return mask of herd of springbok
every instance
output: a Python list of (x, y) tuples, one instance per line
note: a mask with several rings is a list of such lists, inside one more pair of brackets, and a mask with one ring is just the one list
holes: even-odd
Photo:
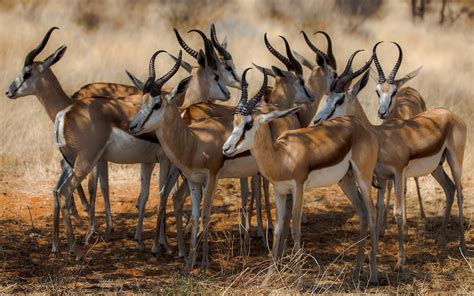
[[(52, 253), (59, 252), (59, 215), (63, 217), (69, 251), (78, 258), (84, 257), (84, 247), (96, 231), (95, 208), (96, 191), (98, 183), (104, 199), (106, 219), (106, 236), (113, 231), (108, 184), (108, 162), (124, 164), (141, 163), (141, 190), (137, 201), (138, 222), (135, 234), (139, 249), (143, 250), (142, 227), (145, 209), (149, 194), (152, 172), (156, 163), (160, 164), (159, 176), (160, 196), (155, 236), (152, 253), (157, 254), (161, 245), (171, 254), (166, 237), (166, 207), (168, 196), (172, 195), (179, 253), (185, 260), (185, 271), (193, 270), (202, 240), (202, 269), (208, 265), (208, 231), (212, 204), (218, 181), (223, 178), (239, 178), (241, 186), (241, 228), (248, 234), (252, 208), (255, 201), (259, 235), (273, 232), (272, 255), (276, 260), (283, 255), (289, 228), (296, 248), (300, 250), (304, 191), (310, 187), (325, 187), (336, 183), (348, 198), (360, 219), (360, 231), (354, 273), (359, 276), (364, 258), (365, 240), (370, 237), (370, 281), (377, 282), (378, 270), (376, 261), (378, 240), (387, 226), (387, 212), (392, 186), (395, 194), (394, 215), (398, 229), (399, 251), (397, 267), (402, 267), (407, 259), (404, 247), (407, 229), (406, 198), (406, 178), (415, 177), (421, 214), (425, 218), (417, 177), (431, 174), (444, 190), (446, 201), (443, 223), (439, 232), (438, 246), (443, 246), (455, 192), (459, 209), (460, 245), (465, 251), (461, 177), (466, 138), (466, 126), (462, 119), (444, 108), (428, 109), (418, 90), (403, 85), (418, 74), (420, 68), (397, 80), (397, 73), (402, 61), (402, 48), (394, 42), (399, 54), (394, 67), (387, 77), (377, 56), (377, 48), (382, 42), (375, 44), (370, 58), (360, 69), (352, 70), (352, 63), (360, 49), (350, 56), (342, 72), (338, 72), (330, 37), (326, 32), (318, 31), (327, 41), (326, 53), (317, 48), (303, 31), (304, 41), (315, 54), (315, 63), (292, 50), (287, 40), (281, 36), (285, 50), (283, 54), (272, 46), (267, 35), (262, 36), (265, 46), (286, 68), (254, 66), (263, 76), (261, 87), (253, 97), (248, 98), (248, 67), (240, 75), (227, 48), (227, 41), (218, 42), (215, 26), (211, 25), (210, 38), (200, 30), (188, 31), (201, 35), (204, 49), (194, 50), (184, 40), (178, 31), (174, 30), (178, 43), (197, 63), (193, 65), (182, 60), (182, 52), (173, 55), (163, 50), (156, 51), (150, 59), (148, 77), (143, 81), (126, 71), (134, 86), (112, 83), (90, 83), (68, 97), (50, 67), (63, 57), (67, 47), (62, 46), (42, 61), (34, 61), (45, 47), (56, 26), (49, 30), (39, 45), (26, 56), (23, 68), (9, 87), (6, 96), (11, 99), (32, 95), (37, 97), (54, 124), (55, 140), (62, 155), (61, 172), (53, 192), (53, 230)], [(376, 93), (379, 99), (378, 115), (384, 122), (375, 126), (369, 121), (357, 95), (367, 85), (369, 74), (376, 82)], [(89, 230), (82, 241), (76, 240), (70, 215), (80, 220), (72, 195), (76, 190), (88, 214)], [(182, 214), (184, 199), (191, 195), (190, 247), (186, 248)], [(157, 79), (154, 60), (161, 54), (173, 59), (174, 67)], [(228, 87), (241, 89), (241, 96), (236, 107), (215, 103), (232, 98)], [(163, 87), (182, 67), (189, 75), (172, 88)], [(273, 184), (277, 223), (273, 226), (270, 208), (269, 183)], [(261, 191), (263, 187), (267, 220), (265, 229), (263, 223)], [(88, 180), (89, 202), (80, 184), (87, 176)], [(376, 206), (371, 195), (372, 187), (377, 189)], [(310, 69), (310, 74), (305, 80), (302, 65)], [(452, 178), (442, 167), (446, 159)], [(269, 76), (273, 77), (273, 86), (269, 86)], [(317, 112), (323, 96), (325, 101)], [(373, 62), (376, 70), (369, 69)]]

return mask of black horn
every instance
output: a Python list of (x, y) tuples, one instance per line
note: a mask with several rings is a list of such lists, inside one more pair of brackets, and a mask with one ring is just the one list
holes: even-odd
[(203, 40), (205, 48), (206, 61), (207, 63), (212, 69), (217, 70), (217, 64), (216, 57), (213, 46), (211, 42), (207, 37), (203, 31), (197, 29), (193, 29), (193, 30), (188, 31), (188, 33), (194, 32), (199, 34)]
[(340, 93), (344, 91), (350, 84), (353, 79), (357, 77), (363, 73), (369, 68), (373, 58), (373, 54), (371, 57), (367, 62), (365, 65), (355, 72), (351, 71), (353, 60), (357, 54), (364, 50), (356, 50), (350, 57), (348, 61), (344, 70), (344, 71), (334, 83), (332, 89), (334, 91), (338, 93)]
[(303, 75), (303, 70), (301, 65), (298, 60), (294, 57), (292, 51), (288, 42), (284, 37), (280, 35), (279, 37), (282, 38), (285, 44), (285, 47), (288, 59), (289, 59), (292, 64), (296, 74), (301, 75)]
[(235, 109), (235, 113), (240, 113), (243, 109), (247, 102), (248, 96), (248, 84), (246, 78), (246, 73), (253, 68), (248, 68), (246, 69), (245, 69), (242, 75), (241, 90), (241, 97)]
[(399, 53), (399, 55), (396, 63), (390, 74), (389, 73), (388, 81), (390, 84), (394, 84), (396, 75), (400, 67), (402, 61), (403, 55), (402, 50), (398, 43), (394, 42), (391, 42), (397, 46)]
[(247, 102), (242, 111), (243, 116), (244, 115), (250, 115), (255, 107), (261, 100), (264, 94), (267, 87), (268, 82), (268, 78), (267, 74), (263, 71), (263, 80), (262, 85), (260, 89), (256, 95), (250, 100)]
[(175, 27), (174, 30), (174, 31), (179, 44), (186, 52), (196, 59), (197, 59), (198, 55), (198, 52), (190, 47), (188, 46), (179, 33)]
[(267, 38), (267, 32), (266, 34), (265, 32), (264, 37), (265, 44), (268, 50), (286, 66), (289, 71), (290, 71), (294, 70), (293, 65), (288, 58), (283, 55), (276, 50), (269, 42)]
[(320, 34), (324, 35), (327, 41), (327, 45), (326, 54), (329, 62), (332, 68), (335, 70), (337, 69), (337, 66), (335, 57), (333, 53), (332, 45), (332, 41), (330, 37), (326, 32), (322, 31), (318, 31), (313, 34), (313, 35)]
[(379, 61), (376, 53), (376, 49), (379, 44), (383, 42), (384, 41), (378, 41), (380, 42), (376, 43), (373, 49), (373, 55), (374, 63), (376, 67), (378, 74), (379, 78), (379, 82), (380, 84), (385, 82), (386, 80), (384, 72), (381, 65)]
[(315, 46), (309, 39), (307, 35), (304, 31), (301, 31), (301, 34), (303, 34), (303, 36), (307, 44), (313, 52), (317, 54), (318, 55), (322, 56), (328, 63), (331, 63), (328, 56), (322, 51)]
[(29, 52), (25, 59), (24, 67), (25, 66), (30, 66), (32, 65), (35, 58), (45, 47), (51, 35), (54, 30), (59, 29), (58, 27), (53, 27), (48, 30), (48, 31), (41, 42), (36, 48)]
[(170, 70), (170, 71), (161, 77), (153, 83), (152, 91), (152, 95), (156, 96), (157, 95), (161, 93), (161, 90), (162, 86), (174, 76), (178, 70), (180, 66), (182, 57), (182, 52), (180, 49), (180, 51), (175, 64)]
[(212, 43), (217, 50), (220, 54), (226, 60), (232, 60), (232, 57), (230, 53), (222, 46), (218, 40), (214, 24), (211, 24), (211, 39)]
[(149, 63), (149, 76), (143, 87), (143, 94), (150, 92), (151, 88), (156, 77), (155, 68), (155, 63), (156, 57), (161, 53), (166, 51), (163, 50), (157, 50), (151, 57)]

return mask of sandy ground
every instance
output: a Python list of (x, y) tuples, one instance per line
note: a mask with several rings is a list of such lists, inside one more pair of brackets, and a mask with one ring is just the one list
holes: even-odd
[[(106, 241), (102, 236), (105, 226), (102, 199), (98, 198), (98, 212), (99, 234), (92, 239), (92, 244), (83, 260), (77, 261), (67, 255), (64, 229), (61, 229), (63, 256), (58, 258), (50, 254), (52, 230), (52, 189), (55, 178), (25, 182), (13, 176), (0, 178), (0, 293), (29, 292), (90, 292), (105, 291), (154, 292), (164, 294), (265, 292), (295, 292), (296, 273), (290, 270), (298, 265), (303, 271), (299, 289), (304, 292), (341, 292), (426, 293), (451, 291), (463, 293), (474, 292), (474, 229), (472, 225), (474, 210), (474, 182), (464, 179), (464, 193), (465, 233), (469, 254), (461, 254), (458, 245), (457, 203), (454, 204), (447, 243), (443, 251), (438, 250), (435, 239), (445, 204), (442, 192), (428, 176), (422, 179), (425, 210), (430, 220), (427, 226), (420, 217), (413, 182), (408, 182), (408, 214), (409, 234), (407, 246), (407, 265), (404, 271), (395, 271), (398, 247), (396, 227), (391, 213), (389, 230), (381, 241), (378, 259), (381, 276), (380, 284), (375, 286), (367, 284), (368, 264), (364, 265), (364, 271), (359, 281), (354, 280), (351, 275), (358, 234), (358, 219), (348, 201), (337, 187), (306, 191), (304, 212), (309, 222), (302, 226), (304, 253), (286, 257), (287, 268), (264, 287), (263, 283), (269, 262), (268, 252), (260, 239), (252, 236), (250, 256), (242, 256), (238, 224), (240, 202), (239, 187), (235, 181), (220, 181), (213, 207), (211, 234), (211, 265), (207, 274), (196, 270), (191, 275), (183, 276), (180, 271), (184, 262), (175, 255), (168, 256), (162, 252), (155, 258), (150, 253), (156, 220), (157, 188), (153, 185), (144, 223), (145, 253), (138, 252), (133, 236), (137, 215), (135, 205), (140, 187), (122, 174), (111, 181), (111, 196), (114, 221), (114, 233)], [(175, 224), (171, 204), (168, 204), (169, 240), (176, 253)], [(76, 200), (83, 219), (81, 225), (75, 224), (76, 235), (85, 235), (87, 225), (86, 214)], [(190, 212), (189, 200), (186, 205), (186, 213)]]

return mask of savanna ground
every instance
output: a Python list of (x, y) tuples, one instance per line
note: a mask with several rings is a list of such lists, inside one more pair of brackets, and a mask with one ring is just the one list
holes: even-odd
[[(113, 235), (106, 241), (99, 234), (83, 261), (75, 262), (64, 251), (62, 259), (50, 256), (52, 221), (52, 188), (59, 172), (58, 165), (60, 157), (54, 144), (52, 125), (38, 101), (30, 96), (15, 101), (0, 98), (0, 293), (29, 292), (72, 292), (123, 291), (169, 293), (214, 293), (295, 292), (296, 267), (303, 267), (301, 286), (303, 292), (348, 292), (415, 293), (450, 292), (467, 293), (474, 291), (473, 268), (474, 231), (472, 225), (474, 209), (472, 172), (473, 158), (473, 140), (469, 133), (474, 127), (472, 116), (474, 110), (472, 81), (474, 76), (473, 1), (448, 0), (447, 19), (443, 25), (438, 24), (441, 1), (429, 0), (424, 20), (412, 21), (409, 1), (364, 1), (365, 5), (341, 9), (344, 1), (288, 1), (276, 0), (242, 1), (207, 0), (203, 2), (180, 1), (24, 1), (2, 0), (0, 4), (0, 85), (6, 87), (17, 74), (27, 52), (35, 46), (48, 28), (55, 25), (60, 27), (40, 57), (45, 57), (62, 44), (69, 45), (66, 55), (53, 69), (68, 94), (93, 81), (127, 82), (123, 69), (129, 69), (143, 78), (149, 56), (157, 49), (179, 50), (171, 29), (176, 26), (195, 49), (202, 44), (196, 36), (183, 33), (194, 27), (206, 30), (215, 21), (219, 36), (228, 35), (230, 50), (239, 69), (243, 69), (253, 62), (267, 66), (277, 62), (263, 46), (263, 33), (267, 31), (275, 46), (282, 48), (275, 36), (282, 34), (288, 38), (293, 48), (308, 57), (314, 57), (298, 33), (302, 28), (309, 33), (322, 29), (331, 34), (340, 71), (350, 53), (359, 48), (369, 49), (379, 40), (398, 41), (404, 50), (404, 59), (399, 74), (403, 75), (423, 64), (423, 71), (409, 83), (423, 94), (429, 108), (444, 106), (461, 116), (469, 127), (463, 174), (465, 231), (469, 254), (461, 254), (458, 247), (457, 203), (453, 206), (448, 243), (442, 252), (437, 248), (435, 240), (444, 207), (444, 198), (441, 190), (431, 177), (422, 178), (422, 191), (429, 220), (427, 225), (421, 220), (412, 181), (408, 182), (408, 210), (409, 234), (407, 246), (408, 261), (405, 272), (395, 272), (397, 246), (396, 227), (392, 220), (387, 234), (380, 242), (379, 264), (383, 277), (379, 286), (367, 285), (367, 265), (359, 281), (354, 281), (351, 276), (359, 222), (348, 201), (336, 187), (308, 191), (305, 196), (305, 212), (309, 221), (303, 228), (304, 253), (287, 256), (285, 269), (265, 287), (262, 282), (271, 258), (259, 239), (252, 238), (250, 256), (242, 257), (238, 228), (240, 199), (237, 181), (220, 181), (214, 204), (211, 229), (211, 266), (209, 272), (183, 276), (180, 272), (182, 260), (162, 253), (156, 258), (149, 255), (156, 221), (157, 188), (153, 185), (144, 226), (147, 249), (143, 254), (137, 251), (133, 236), (137, 213), (135, 205), (139, 190), (139, 166), (111, 165), (111, 199), (115, 226)], [(375, 113), (377, 102), (371, 81), (359, 97), (374, 123), (378, 123)], [(389, 44), (380, 47), (379, 57), (387, 72), (396, 57), (396, 51)], [(168, 212), (170, 243), (175, 246), (173, 214), (170, 206)], [(76, 234), (85, 235), (86, 220), (76, 227)], [(158, 70), (169, 67), (169, 62), (160, 60), (157, 65)], [(100, 232), (104, 230), (104, 214), (99, 211)], [(317, 37), (316, 44), (325, 48), (324, 41)], [(186, 75), (181, 72), (170, 84)], [(363, 57), (354, 64), (362, 65)]]

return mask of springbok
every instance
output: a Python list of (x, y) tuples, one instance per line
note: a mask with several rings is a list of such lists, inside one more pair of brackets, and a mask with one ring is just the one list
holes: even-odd
[[(315, 119), (315, 124), (319, 124), (325, 120), (341, 116), (349, 115), (359, 118), (365, 128), (378, 138), (379, 144), (378, 158), (375, 173), (380, 188), (377, 199), (377, 221), (379, 226), (384, 210), (384, 192), (387, 180), (393, 180), (396, 195), (394, 210), (398, 231), (399, 246), (400, 250), (397, 265), (398, 269), (402, 267), (406, 260), (404, 245), (404, 240), (406, 229), (406, 209), (404, 191), (406, 178), (432, 174), (445, 191), (447, 202), (444, 219), (439, 242), (444, 241), (446, 225), (454, 198), (454, 192), (457, 191), (460, 227), (460, 246), (465, 251), (464, 227), (462, 207), (462, 189), (461, 184), (462, 164), (466, 139), (466, 126), (462, 119), (444, 108), (438, 108), (426, 111), (406, 120), (394, 119), (388, 120), (380, 126), (373, 126), (368, 119), (357, 97), (358, 88), (348, 89), (353, 77), (346, 71), (337, 78), (332, 86), (325, 105), (317, 115)], [(447, 158), (454, 180), (454, 184), (443, 170), (441, 165)], [(379, 114), (384, 114), (389, 109), (386, 100), (379, 108)], [(350, 69), (354, 56), (360, 51), (356, 51), (349, 59), (346, 68)], [(368, 80), (369, 73), (365, 72), (363, 81)], [(396, 71), (391, 79), (395, 77)]]
[[(58, 112), (70, 106), (75, 101), (66, 95), (53, 71), (49, 68), (59, 61), (63, 56), (67, 48), (66, 46), (61, 46), (52, 54), (42, 61), (34, 61), (45, 47), (50, 37), (54, 30), (59, 29), (56, 27), (52, 27), (47, 32), (39, 45), (34, 49), (29, 52), (25, 59), (24, 66), (17, 78), (11, 84), (5, 94), (8, 98), (13, 99), (30, 95), (36, 96), (45, 110), (49, 118), (53, 122)], [(109, 234), (112, 230), (112, 220), (110, 210), (110, 205), (108, 195), (108, 190), (103, 190), (107, 227), (106, 233)], [(90, 209), (85, 196), (81, 185), (78, 185), (78, 192), (84, 207), (89, 213)], [(80, 219), (76, 211), (72, 211), (76, 216)], [(72, 198), (71, 203), (75, 202)], [(63, 161), (60, 166), (63, 167)]]
[[(376, 92), (381, 104), (388, 101), (387, 105), (389, 106), (389, 110), (383, 110), (383, 115), (381, 115), (384, 121), (394, 119), (400, 119), (404, 120), (409, 119), (427, 110), (425, 102), (418, 91), (410, 87), (401, 87), (420, 72), (421, 67), (411, 72), (402, 78), (395, 80), (395, 76), (401, 64), (403, 55), (401, 48), (396, 42), (391, 42), (397, 46), (399, 52), (399, 56), (395, 65), (389, 75), (387, 80), (377, 56), (376, 51), (377, 46), (383, 42), (378, 42), (374, 48), (373, 56), (378, 75), (371, 75), (371, 77), (376, 83)], [(387, 216), (390, 200), (391, 190), (393, 186), (393, 182), (388, 182), (386, 201), (382, 227), (379, 225), (382, 236), (387, 226)], [(426, 222), (427, 220), (423, 207), (418, 177), (414, 177), (419, 205), (421, 218)]]
[[(222, 147), (224, 155), (230, 157), (249, 150), (255, 158), (261, 174), (274, 185), (277, 214), (277, 220), (274, 232), (272, 252), (273, 257), (277, 259), (281, 256), (282, 248), (280, 243), (286, 207), (285, 206), (287, 194), (291, 193), (293, 197), (292, 224), (292, 234), (296, 250), (300, 249), (301, 223), (304, 189), (312, 187), (324, 187), (337, 183), (348, 197), (360, 218), (360, 241), (354, 272), (356, 276), (360, 273), (361, 266), (364, 255), (364, 248), (367, 232), (367, 221), (370, 227), (372, 247), (370, 254), (370, 261), (371, 271), (370, 280), (374, 282), (378, 280), (378, 272), (376, 263), (377, 241), (374, 207), (370, 196), (373, 171), (375, 167), (377, 156), (372, 150), (378, 147), (377, 138), (356, 119), (347, 117), (329, 121), (317, 127), (311, 127), (287, 131), (278, 137), (276, 141), (272, 140), (269, 124), (272, 120), (296, 113), (300, 107), (296, 107), (286, 110), (277, 110), (270, 112), (263, 112), (259, 110), (253, 110), (262, 97), (257, 95), (249, 101), (244, 93), (236, 108), (233, 125), (233, 132)], [(357, 187), (361, 190), (359, 194)]]

